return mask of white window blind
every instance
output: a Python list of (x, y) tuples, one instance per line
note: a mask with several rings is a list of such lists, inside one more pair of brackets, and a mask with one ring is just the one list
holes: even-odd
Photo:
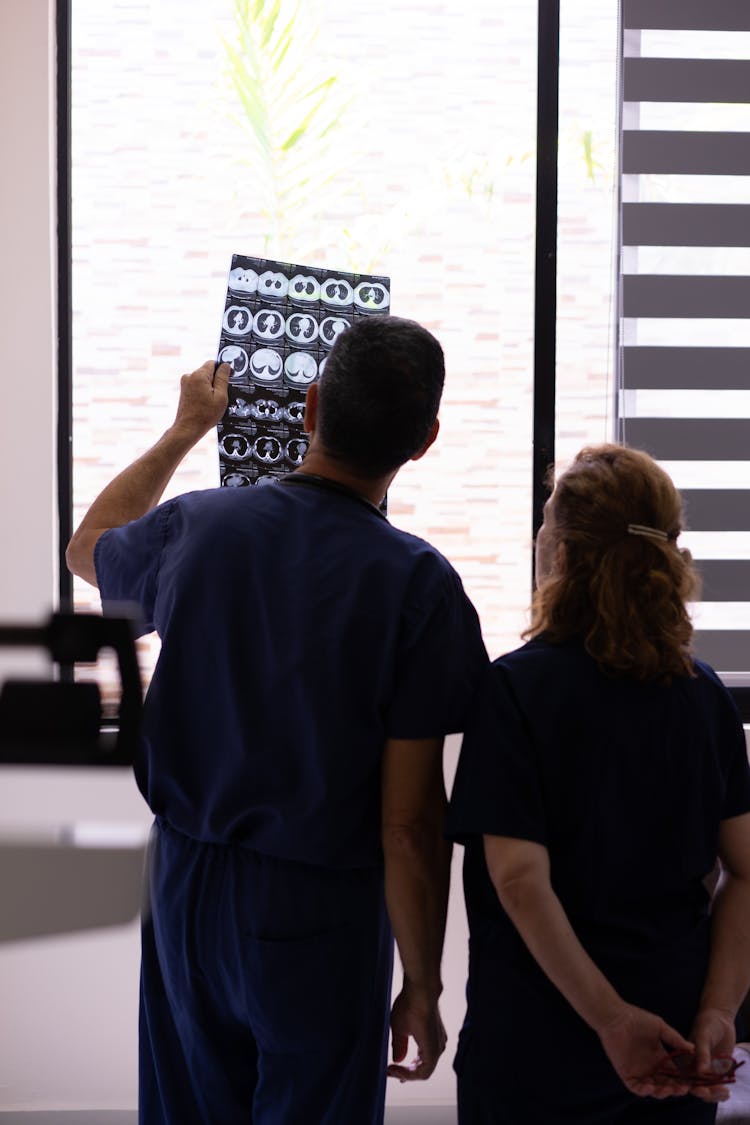
[(620, 245), (618, 383), (617, 415), (620, 440), (650, 452), (670, 473), (684, 496), (688, 529), (683, 538), (692, 551), (703, 578), (702, 601), (693, 608), (697, 652), (735, 686), (750, 683), (750, 206), (750, 93), (750, 3), (746, 0), (622, 0), (621, 45)]

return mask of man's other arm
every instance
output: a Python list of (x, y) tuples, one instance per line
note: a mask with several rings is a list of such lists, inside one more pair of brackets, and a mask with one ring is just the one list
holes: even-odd
[[(442, 989), (440, 968), (446, 920), (452, 845), (443, 837), (446, 803), (442, 761), (443, 738), (416, 740), (388, 739), (384, 751), (382, 774), (382, 836), (385, 866), (385, 886), (387, 907), (403, 968), (403, 988), (394, 1003), (391, 1016), (394, 1061), (387, 1073), (402, 1080), (425, 1079), (432, 1073), (447, 1042), (437, 1003)], [(417, 1056), (413, 1063), (401, 1065), (406, 1055), (409, 1036), (417, 1042)]]
[(108, 529), (121, 526), (145, 514), (157, 505), (165, 488), (179, 464), (190, 450), (223, 417), (227, 404), (227, 391), (230, 369), (227, 364), (220, 365), (214, 374), (214, 361), (208, 361), (191, 374), (182, 376), (178, 406), (174, 422), (154, 446), (124, 470), (107, 485), (90, 507), (67, 547), (66, 560), (70, 570), (96, 587), (97, 579), (94, 563), (94, 549), (99, 538)]

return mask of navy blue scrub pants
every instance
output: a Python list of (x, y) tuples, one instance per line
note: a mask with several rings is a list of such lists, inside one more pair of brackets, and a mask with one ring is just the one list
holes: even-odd
[(142, 934), (139, 1069), (139, 1125), (379, 1125), (383, 1122), (393, 943), (384, 903), (382, 870), (374, 869), (336, 871), (274, 859), (240, 847), (200, 843), (159, 822), (152, 833)]

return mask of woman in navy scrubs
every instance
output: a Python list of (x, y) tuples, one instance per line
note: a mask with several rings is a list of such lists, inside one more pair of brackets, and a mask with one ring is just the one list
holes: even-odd
[[(660, 1075), (666, 1051), (689, 1052), (689, 1068), (704, 1074), (734, 1047), (734, 1016), (750, 984), (750, 786), (743, 728), (732, 700), (712, 668), (690, 656), (692, 629), (685, 605), (697, 588), (690, 555), (677, 547), (682, 518), (679, 496), (670, 479), (646, 454), (612, 444), (583, 450), (554, 488), (537, 541), (537, 585), (528, 644), (491, 664), (466, 733), (451, 803), (449, 833), (465, 844), (464, 881), (470, 932), (468, 1008), (456, 1059), (460, 1125), (614, 1125), (622, 1122), (709, 1123), (731, 1087), (717, 1079), (705, 1086)], [(712, 905), (706, 885), (719, 856), (725, 871)]]

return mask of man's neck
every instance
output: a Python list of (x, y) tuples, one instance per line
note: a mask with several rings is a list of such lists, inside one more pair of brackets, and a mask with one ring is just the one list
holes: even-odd
[(297, 473), (313, 475), (334, 481), (349, 488), (375, 505), (379, 506), (391, 482), (395, 476), (395, 472), (376, 478), (366, 477), (353, 472), (344, 464), (326, 453), (311, 447)]

